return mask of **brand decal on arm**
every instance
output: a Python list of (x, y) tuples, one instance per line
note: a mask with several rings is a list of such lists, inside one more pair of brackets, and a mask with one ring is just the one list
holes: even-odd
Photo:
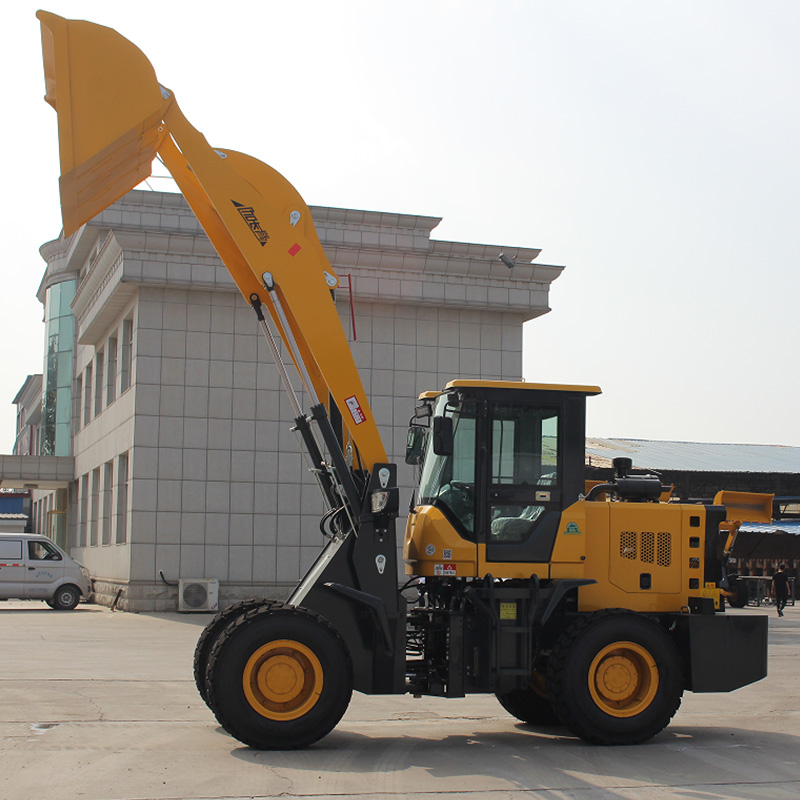
[(253, 207), (244, 205), (233, 200), (231, 201), (262, 247), (266, 244), (270, 237), (268, 233), (262, 228), (261, 224), (256, 215)]

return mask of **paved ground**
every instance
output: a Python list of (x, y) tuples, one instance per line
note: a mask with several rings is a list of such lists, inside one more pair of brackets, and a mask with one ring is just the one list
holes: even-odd
[(457, 795), (472, 800), (522, 798), (661, 800), (665, 798), (776, 800), (800, 797), (800, 607), (787, 609), (785, 619), (770, 618), (770, 676), (762, 682), (729, 695), (687, 695), (671, 727), (648, 744), (630, 748), (590, 747), (560, 731), (550, 735), (536, 732), (508, 717), (492, 697), (445, 700), (356, 696), (340, 726), (322, 742), (304, 751), (283, 753), (251, 751), (223, 733), (196, 693), (190, 665), (195, 642), (208, 616), (115, 613), (97, 606), (81, 606), (74, 612), (54, 612), (41, 603), (0, 602), (0, 798), (11, 800), (89, 800), (295, 798), (414, 798), (442, 800)]

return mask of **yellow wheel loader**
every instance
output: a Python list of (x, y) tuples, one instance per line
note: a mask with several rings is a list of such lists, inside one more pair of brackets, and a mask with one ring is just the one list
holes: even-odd
[[(589, 743), (620, 744), (643, 742), (665, 728), (678, 708), (684, 691), (728, 692), (766, 676), (766, 617), (725, 613), (726, 558), (737, 524), (726, 520), (725, 504), (693, 505), (661, 502), (664, 490), (658, 477), (632, 475), (625, 459), (617, 462), (615, 479), (587, 490), (584, 481), (585, 403), (598, 387), (459, 380), (419, 398), (410, 423), (406, 461), (418, 467), (419, 479), (404, 537), (405, 584), (398, 580), (396, 525), (399, 508), (396, 465), (389, 462), (332, 300), (338, 280), (319, 243), (308, 208), (296, 190), (272, 168), (244, 154), (211, 147), (183, 116), (171, 91), (159, 84), (147, 58), (114, 30), (40, 11), (47, 100), (58, 112), (64, 233), (70, 234), (148, 176), (156, 155), (166, 164), (244, 296), (269, 342), (294, 410), (294, 424), (307, 450), (326, 508), (320, 526), (327, 544), (285, 603), (250, 600), (224, 609), (205, 629), (196, 648), (194, 670), (199, 692), (226, 731), (253, 748), (304, 748), (326, 734), (340, 721), (353, 692), (461, 697), (471, 693), (493, 693), (510, 714), (532, 725), (562, 724)], [(302, 408), (272, 333), (276, 330), (297, 369), (311, 405)]]

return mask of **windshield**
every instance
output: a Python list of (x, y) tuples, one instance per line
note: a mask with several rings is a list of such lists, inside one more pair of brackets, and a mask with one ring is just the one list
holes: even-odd
[(442, 509), (456, 526), (470, 534), (474, 532), (475, 508), (475, 403), (468, 401), (455, 404), (448, 404), (447, 396), (442, 396), (437, 401), (434, 412), (435, 416), (451, 417), (453, 421), (453, 454), (448, 456), (438, 455), (433, 452), (433, 436), (428, 437), (420, 484), (419, 498), (421, 503), (434, 505)]

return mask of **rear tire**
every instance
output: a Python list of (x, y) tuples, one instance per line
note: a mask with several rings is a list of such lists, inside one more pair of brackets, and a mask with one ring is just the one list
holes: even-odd
[(557, 726), (562, 724), (550, 700), (542, 695), (533, 688), (524, 688), (502, 693), (496, 693), (496, 697), (500, 704), (507, 712), (521, 721), (532, 726), (547, 727)]
[(729, 605), (735, 608), (744, 608), (749, 601), (749, 586), (746, 580), (738, 575), (733, 583), (734, 593), (727, 598)]
[(209, 657), (212, 649), (222, 631), (234, 620), (253, 608), (270, 604), (263, 601), (252, 598), (234, 604), (222, 610), (207, 625), (199, 638), (194, 652), (193, 669), (196, 686), (204, 702), (208, 705), (208, 693), (206, 683), (206, 671)]
[(570, 730), (587, 742), (606, 745), (623, 745), (639, 743), (648, 740), (667, 726), (680, 705), (683, 689), (683, 679), (679, 654), (668, 634), (655, 622), (641, 615), (621, 610), (597, 612), (577, 621), (559, 639), (550, 656), (548, 670), (549, 691), (556, 711)]
[(56, 610), (72, 610), (77, 607), (80, 600), (81, 594), (80, 590), (74, 585), (66, 584), (59, 587), (54, 594), (52, 601), (52, 607)]
[(324, 736), (339, 722), (350, 701), (353, 681), (350, 657), (340, 636), (324, 619), (304, 609), (281, 605), (252, 608), (231, 621), (217, 638), (211, 650), (206, 669), (208, 703), (222, 727), (241, 742), (257, 749), (294, 749), (308, 746)]

